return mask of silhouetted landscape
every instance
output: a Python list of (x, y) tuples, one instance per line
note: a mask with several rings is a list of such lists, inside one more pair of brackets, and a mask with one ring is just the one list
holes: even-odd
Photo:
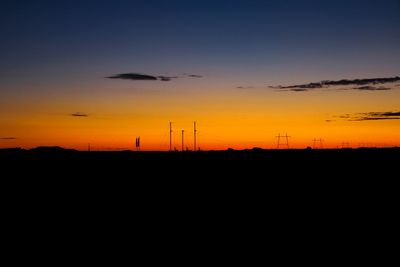
[(400, 148), (364, 148), (352, 149), (348, 148), (340, 149), (292, 149), (266, 150), (259, 148), (240, 150), (231, 149), (220, 151), (155, 152), (147, 151), (80, 151), (58, 147), (39, 147), (29, 150), (14, 148), (0, 150), (0, 160), (4, 166), (14, 168), (15, 172), (38, 172), (44, 174), (62, 175), (69, 174), (75, 177), (86, 175), (90, 177), (101, 175), (117, 176), (133, 178), (154, 175), (161, 177), (186, 177), (192, 179), (199, 176), (206, 179), (212, 176), (224, 178), (242, 175), (243, 180), (256, 177), (264, 179), (278, 179), (278, 177), (286, 177), (302, 179), (309, 177), (318, 177), (322, 179), (334, 175), (339, 179), (349, 174), (361, 175), (370, 174), (381, 176), (395, 171), (400, 161)]
[[(265, 255), (261, 241), (278, 252), (281, 261), (294, 260), (288, 248), (309, 250), (300, 259), (346, 259), (347, 263), (365, 258), (358, 251), (385, 249), (389, 242), (375, 242), (374, 238), (389, 239), (397, 232), (398, 175), (400, 159), (400, 0), (347, 0), (325, 1), (303, 0), (175, 0), (17, 1), (1, 1), (0, 84), (0, 175), (4, 253), (16, 265), (20, 262), (43, 262), (65, 259), (69, 262), (78, 258), (101, 259), (105, 265), (113, 250), (118, 250), (119, 255), (144, 254), (150, 264), (161, 257), (156, 252), (166, 249), (170, 259), (192, 259), (192, 245), (212, 244), (199, 251), (203, 255), (225, 255), (220, 244), (232, 243), (244, 252), (251, 249), (254, 254)], [(190, 253), (168, 253), (170, 248), (180, 248), (180, 241)], [(380, 266), (391, 259), (379, 257)], [(91, 251), (108, 251), (99, 257)], [(253, 265), (253, 259), (246, 257), (246, 265)], [(112, 264), (119, 265), (120, 259), (113, 257)]]
[[(72, 225), (82, 230), (80, 221), (91, 217), (89, 228), (99, 224), (93, 220), (131, 227), (139, 223), (140, 227), (153, 227), (157, 229), (171, 223), (171, 218), (180, 219), (185, 223), (189, 220), (214, 227), (216, 220), (223, 218), (246, 224), (246, 230), (257, 224), (257, 229), (266, 228), (272, 223), (272, 229), (296, 229), (300, 227), (322, 229), (328, 222), (332, 227), (332, 233), (348, 227), (349, 221), (361, 214), (387, 214), (396, 202), (398, 177), (397, 173), (400, 156), (400, 148), (373, 149), (314, 149), (266, 150), (262, 149), (188, 152), (135, 152), (131, 151), (107, 152), (98, 151), (92, 152), (71, 150), (58, 147), (39, 147), (31, 150), (15, 149), (1, 149), (0, 154), (3, 187), (7, 195), (7, 206), (12, 217), (25, 216), (47, 218), (51, 224), (55, 219), (65, 223), (67, 230)], [(25, 219), (16, 223), (24, 228)], [(45, 224), (38, 227), (49, 227)]]

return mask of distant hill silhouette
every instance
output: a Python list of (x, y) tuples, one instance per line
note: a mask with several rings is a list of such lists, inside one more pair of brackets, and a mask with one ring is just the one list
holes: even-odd
[[(125, 169), (126, 173), (139, 172), (155, 173), (161, 171), (168, 174), (167, 170), (173, 170), (177, 175), (188, 175), (195, 170), (195, 174), (224, 173), (224, 175), (234, 175), (239, 171), (260, 175), (260, 173), (291, 173), (297, 176), (305, 173), (308, 177), (315, 174), (309, 170), (320, 169), (324, 172), (317, 173), (345, 173), (345, 168), (360, 173), (374, 169), (382, 173), (393, 166), (397, 166), (400, 159), (400, 148), (327, 149), (272, 149), (267, 150), (256, 147), (251, 149), (239, 150), (229, 149), (222, 151), (155, 152), (147, 151), (140, 152), (134, 151), (94, 151), (90, 152), (64, 148), (57, 146), (42, 146), (28, 150), (18, 148), (0, 149), (0, 159), (4, 166), (25, 166), (34, 162), (34, 168), (50, 168), (89, 169), (93, 172), (103, 169), (122, 173)], [(182, 170), (177, 174), (177, 170)]]
[(77, 150), (73, 149), (68, 149), (57, 146), (41, 146), (34, 148), (30, 149), (30, 151), (44, 153), (56, 153), (73, 152), (78, 152)]
[(0, 152), (6, 153), (9, 152), (19, 152), (24, 150), (24, 149), (17, 147), (15, 148), (0, 148)]

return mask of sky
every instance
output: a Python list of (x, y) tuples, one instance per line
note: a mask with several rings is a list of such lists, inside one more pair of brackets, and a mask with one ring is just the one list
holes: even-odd
[(134, 149), (136, 137), (140, 136), (142, 150), (169, 150), (169, 121), (173, 125), (172, 146), (181, 149), (181, 129), (185, 130), (185, 147), (193, 149), (193, 121), (197, 122), (197, 146), (203, 150), (234, 148), (239, 149), (256, 147), (277, 148), (277, 135), (289, 135), (290, 148), (313, 146), (313, 139), (323, 139), (323, 147), (360, 146), (400, 146), (400, 0), (335, 0), (270, 0), (158, 1), (154, 0), (18, 1), (3, 0), (0, 5), (0, 148), (13, 147), (59, 146), (84, 150), (91, 144), (92, 149)]

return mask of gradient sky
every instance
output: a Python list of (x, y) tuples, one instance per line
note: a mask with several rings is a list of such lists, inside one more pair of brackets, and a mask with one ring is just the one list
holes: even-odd
[[(0, 147), (19, 147), (28, 148), (43, 145), (55, 145), (85, 150), (89, 142), (94, 149), (133, 148), (136, 135), (141, 137), (143, 150), (165, 150), (169, 148), (169, 120), (174, 124), (174, 146), (180, 148), (180, 130), (185, 129), (188, 148), (193, 148), (193, 120), (198, 122), (198, 145), (203, 149), (250, 148), (255, 147), (276, 148), (276, 135), (289, 133), (292, 147), (302, 148), (311, 145), (314, 138), (323, 138), (325, 147), (336, 147), (347, 141), (354, 147), (361, 143), (379, 145), (400, 145), (400, 116), (381, 119), (357, 119), (390, 112), (394, 115), (400, 111), (400, 83), (382, 84), (387, 90), (358, 90), (351, 86), (340, 88), (326, 88), (297, 92), (272, 88), (268, 86), (305, 84), (325, 80), (356, 79), (400, 76), (400, 0), (348, 1), (275, 0), (269, 1), (246, 0), (126, 1), (118, 0), (100, 1), (4, 1), (0, 5)], [(179, 76), (171, 81), (149, 81), (113, 79), (104, 78), (123, 73), (138, 73), (155, 76)], [(71, 116), (79, 112), (89, 116)], [(202, 75), (200, 79), (189, 74)]]

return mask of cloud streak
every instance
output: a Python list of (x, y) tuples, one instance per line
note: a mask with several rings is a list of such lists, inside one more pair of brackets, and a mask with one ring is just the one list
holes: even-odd
[(78, 112), (70, 114), (71, 116), (76, 117), (88, 117), (89, 115), (84, 113)]
[(367, 113), (360, 113), (358, 117), (354, 118), (353, 121), (359, 121), (378, 120), (399, 120), (400, 118), (400, 112), (371, 112)]
[(351, 80), (347, 79), (337, 80), (327, 80), (318, 82), (314, 82), (305, 84), (301, 84), (285, 86), (280, 85), (278, 86), (269, 86), (270, 88), (277, 89), (281, 91), (286, 91), (301, 92), (308, 91), (316, 89), (331, 88), (331, 87), (335, 88), (345, 86), (357, 86), (351, 88), (341, 89), (344, 90), (350, 90), (373, 91), (378, 91), (391, 90), (392, 88), (380, 86), (381, 87), (373, 86), (373, 85), (393, 83), (400, 81), (400, 76), (395, 76), (397, 77), (381, 78), (355, 79)]
[(12, 137), (0, 137), (0, 140), (15, 140), (18, 138)]
[(337, 117), (348, 121), (369, 121), (390, 120), (400, 120), (400, 112), (396, 111), (390, 111), (388, 112), (367, 112), (365, 113), (347, 114), (339, 116)]
[(172, 79), (176, 79), (179, 77), (175, 76), (157, 76), (158, 80), (163, 81), (171, 81)]
[(256, 87), (252, 86), (238, 86), (235, 88), (240, 89), (252, 89)]
[(187, 77), (196, 78), (203, 78), (203, 76), (202, 75), (192, 74), (186, 74)]
[(391, 90), (391, 88), (385, 87), (366, 86), (359, 86), (361, 87), (356, 87), (352, 88), (353, 90), (370, 91), (380, 91)]
[[(183, 78), (178, 76), (172, 76), (156, 75), (152, 75), (137, 73), (120, 73), (122, 74), (117, 74), (110, 76), (104, 78), (113, 79), (119, 79), (137, 81), (164, 81), (162, 82), (170, 81), (174, 79)], [(203, 76), (195, 74), (182, 74), (185, 75), (182, 77), (187, 77), (192, 78), (203, 78)]]

